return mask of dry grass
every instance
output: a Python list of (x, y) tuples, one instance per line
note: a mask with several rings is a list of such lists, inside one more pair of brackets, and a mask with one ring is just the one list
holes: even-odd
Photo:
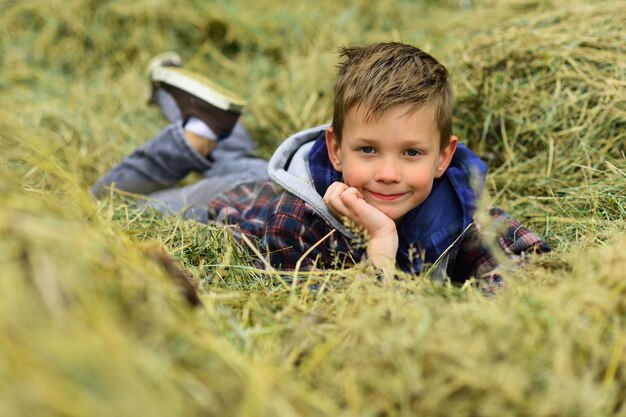
[[(626, 251), (626, 205), (624, 20), (621, 1), (575, 2), (546, 1), (476, 2), (473, 10), (459, 10), (458, 2), (300, 2), (288, 7), (276, 1), (52, 1), (0, 2), (0, 329), (0, 416), (167, 415), (291, 415), (626, 416)], [(164, 123), (157, 111), (145, 108), (143, 66), (154, 53), (176, 48), (192, 69), (206, 71), (220, 82), (235, 88), (252, 103), (244, 119), (266, 155), (288, 133), (329, 119), (336, 46), (393, 39), (419, 44), (447, 63), (455, 79), (458, 99), (455, 131), (491, 163), (488, 184), (491, 200), (532, 226), (555, 246), (555, 252), (522, 270), (507, 272), (507, 287), (496, 299), (486, 299), (470, 288), (442, 288), (412, 276), (382, 286), (360, 269), (301, 274), (328, 291), (288, 285), (290, 277), (251, 268), (248, 253), (233, 243), (225, 230), (139, 211), (119, 200), (96, 202), (87, 195), (87, 186), (123, 155), (158, 131)], [(203, 305), (192, 309), (151, 251), (163, 245), (196, 282)]]

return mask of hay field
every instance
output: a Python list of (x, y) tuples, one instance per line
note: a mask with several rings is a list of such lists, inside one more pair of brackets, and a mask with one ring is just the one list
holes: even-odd
[[(472, 2), (329, 0), (288, 3), (276, 0), (134, 0), (3, 0), (0, 7), (0, 416), (317, 416), (626, 416), (626, 36), (626, 11), (621, 1), (479, 0)], [(205, 73), (249, 99), (244, 119), (265, 157), (290, 132), (330, 120), (336, 46), (398, 39), (422, 47), (449, 66), (456, 90), (455, 132), (490, 164), (487, 204), (497, 204), (546, 238), (556, 250), (523, 269), (505, 271), (506, 287), (496, 298), (486, 299), (471, 288), (438, 288), (422, 278), (407, 277), (383, 286), (360, 270), (319, 271), (301, 276), (329, 291), (311, 291), (309, 285), (292, 287), (280, 276), (251, 268), (249, 254), (233, 242), (225, 230), (143, 212), (118, 197), (99, 202), (88, 196), (87, 187), (124, 155), (166, 126), (157, 109), (145, 107), (146, 81), (144, 67), (152, 55), (172, 48), (181, 54), (188, 68)], [(164, 247), (197, 283), (202, 305), (192, 308), (169, 276), (172, 266), (161, 261), (159, 247)]]

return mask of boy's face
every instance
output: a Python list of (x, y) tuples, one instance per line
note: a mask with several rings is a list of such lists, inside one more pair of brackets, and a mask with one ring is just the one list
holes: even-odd
[(330, 159), (334, 168), (342, 173), (344, 183), (359, 190), (367, 202), (380, 210), (393, 220), (398, 221), (408, 212), (423, 202), (431, 192), (433, 180), (443, 175), (451, 160), (457, 145), (457, 138), (452, 136), (449, 145), (440, 151), (440, 135), (432, 106), (427, 105), (412, 113), (408, 114), (409, 105), (402, 105), (393, 108), (378, 119), (364, 120), (367, 109), (362, 106), (354, 106), (348, 110), (345, 117), (342, 141), (339, 145), (331, 126), (326, 133), (326, 140)]

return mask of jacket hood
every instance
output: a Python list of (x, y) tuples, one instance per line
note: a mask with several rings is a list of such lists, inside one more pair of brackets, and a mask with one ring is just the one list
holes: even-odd
[[(334, 217), (323, 202), (322, 198), (325, 191), (319, 192), (314, 184), (309, 162), (309, 155), (314, 145), (320, 141), (324, 141), (325, 131), (331, 125), (325, 124), (296, 133), (285, 140), (276, 150), (270, 159), (268, 166), (268, 173), (274, 184), (304, 200), (312, 209), (340, 233), (351, 239), (355, 237), (354, 233), (345, 227), (341, 221)], [(332, 183), (332, 172), (324, 170), (321, 175), (329, 175), (327, 187)], [(342, 177), (335, 171), (339, 179)]]

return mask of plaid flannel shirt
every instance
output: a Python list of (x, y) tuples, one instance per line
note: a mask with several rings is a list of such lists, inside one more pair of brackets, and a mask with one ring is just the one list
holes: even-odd
[[(313, 268), (337, 268), (359, 262), (365, 253), (364, 248), (337, 232), (325, 238), (332, 230), (331, 226), (305, 201), (288, 192), (282, 191), (277, 192), (274, 185), (268, 181), (240, 185), (225, 193), (210, 203), (210, 219), (220, 223), (239, 225), (234, 234), (242, 232), (257, 242), (273, 267), (283, 270), (294, 270), (299, 261), (301, 271)], [(477, 278), (484, 292), (490, 293), (502, 283), (497, 271), (500, 264), (497, 257), (490, 248), (480, 227), (474, 222), (465, 232), (451, 251), (446, 270), (451, 279), (456, 282), (462, 282), (471, 277)], [(494, 208), (489, 211), (495, 227), (490, 227), (498, 247), (507, 255), (519, 258), (531, 252), (545, 252), (552, 250), (546, 243), (502, 210)]]

